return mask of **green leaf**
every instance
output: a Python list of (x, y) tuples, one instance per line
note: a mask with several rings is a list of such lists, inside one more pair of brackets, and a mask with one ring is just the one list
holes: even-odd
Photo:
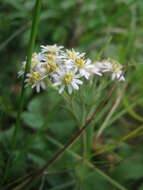
[(143, 166), (142, 162), (136, 161), (137, 162), (133, 161), (125, 161), (123, 162), (118, 166), (116, 168), (114, 172), (113, 171), (113, 176), (120, 181), (124, 181), (134, 179), (136, 180), (142, 178), (143, 176)]
[(42, 115), (43, 109), (43, 105), (46, 105), (43, 102), (45, 101), (45, 97), (43, 96), (39, 96), (37, 97), (32, 99), (29, 104), (28, 107), (28, 111), (24, 112), (23, 111), (22, 118), (25, 124), (29, 126), (30, 127), (37, 129), (41, 127), (43, 124), (45, 120), (43, 114)]
[(33, 127), (31, 128), (36, 129), (41, 128), (42, 125), (44, 121), (44, 118), (43, 117), (40, 113), (38, 114), (28, 112), (24, 112), (22, 115), (22, 118), (25, 123), (26, 124), (30, 127)]
[(98, 189), (96, 190), (101, 190), (105, 189), (106, 186), (106, 190), (111, 190), (113, 187), (101, 176), (96, 172), (92, 172), (88, 177), (83, 180), (82, 185), (82, 190), (88, 190), (86, 189), (94, 190)]

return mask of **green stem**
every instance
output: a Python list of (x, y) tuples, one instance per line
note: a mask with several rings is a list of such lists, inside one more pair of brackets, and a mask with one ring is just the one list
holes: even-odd
[(25, 91), (24, 83), (26, 76), (27, 73), (30, 69), (32, 54), (34, 49), (36, 36), (37, 34), (38, 23), (39, 19), (40, 13), (41, 8), (42, 0), (36, 0), (34, 12), (32, 25), (30, 38), (28, 48), (26, 64), (23, 80), (22, 85), (20, 100), (20, 102), (18, 110), (16, 122), (12, 138), (12, 144), (10, 154), (7, 163), (4, 176), (3, 181), (4, 182), (7, 176), (9, 167), (10, 165), (12, 155), (13, 151), (14, 150), (16, 145), (16, 141), (18, 130), (20, 123), (21, 114), (23, 110), (24, 103)]
[(62, 157), (62, 156), (65, 152), (66, 151), (76, 142), (88, 127), (89, 125), (92, 121), (97, 113), (99, 113), (106, 103), (109, 98), (113, 93), (114, 92), (116, 87), (117, 87), (118, 82), (116, 82), (112, 87), (112, 89), (107, 93), (109, 94), (105, 94), (105, 95), (102, 102), (101, 102), (97, 108), (98, 109), (95, 109), (91, 115), (86, 121), (82, 128), (74, 135), (72, 137), (65, 145), (62, 149), (57, 152), (43, 167), (35, 171), (30, 173), (26, 176), (25, 176), (23, 180), (25, 181), (23, 183), (29, 179), (28, 183), (35, 178), (40, 177), (49, 167), (50, 166), (54, 163), (60, 158)]
[[(112, 87), (112, 89), (106, 94), (105, 95), (103, 99), (103, 100), (93, 112), (90, 116), (86, 121), (82, 128), (74, 135), (72, 137), (65, 145), (62, 149), (57, 152), (47, 163), (46, 165), (41, 168), (37, 170), (30, 173), (24, 177), (23, 177), (17, 181), (24, 181), (21, 183), (25, 185), (29, 183), (34, 178), (40, 177), (49, 167), (50, 166), (57, 160), (62, 157), (62, 156), (80, 137), (83, 133), (88, 127), (90, 123), (91, 123), (95, 116), (104, 106), (106, 102), (111, 96), (115, 90), (117, 86), (118, 82), (116, 82)], [(25, 180), (27, 183), (25, 184)], [(28, 182), (27, 180), (28, 178)]]
[[(94, 165), (89, 161), (86, 159), (85, 160), (85, 165), (92, 169), (100, 175), (111, 184), (117, 188), (117, 189), (124, 190), (128, 190), (120, 184), (105, 173)], [(53, 144), (62, 149), (62, 148), (65, 146), (50, 136), (47, 135), (47, 139)], [(76, 153), (71, 150), (67, 149), (69, 150), (66, 150), (68, 154), (69, 153), (73, 157), (78, 160), (82, 160), (82, 157)]]

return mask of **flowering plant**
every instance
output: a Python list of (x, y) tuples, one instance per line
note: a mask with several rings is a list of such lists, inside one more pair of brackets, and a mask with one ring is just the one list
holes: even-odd
[[(97, 61), (93, 63), (92, 62), (89, 58), (86, 58), (85, 53), (81, 53), (77, 51), (73, 50), (75, 49), (70, 50), (66, 49), (66, 51), (63, 46), (59, 46), (55, 45), (51, 45), (43, 46), (42, 44), (40, 53), (33, 53), (32, 59), (31, 62), (31, 67), (29, 73), (27, 73), (25, 83), (27, 84), (24, 86), (31, 86), (32, 88), (36, 88), (36, 92), (40, 92), (40, 88), (45, 89), (47, 88), (47, 81), (50, 81), (52, 86), (54, 87), (58, 87), (59, 94), (60, 94), (65, 90), (67, 90), (69, 94), (72, 94), (73, 90), (79, 90), (79, 86), (84, 84), (84, 78), (89, 81), (95, 75), (99, 77), (103, 76), (104, 73), (110, 73), (111, 75), (111, 79), (114, 80), (116, 79), (120, 81), (124, 81), (125, 79), (123, 75), (122, 67), (117, 61), (110, 59), (105, 60), (101, 61)], [(18, 74), (20, 78), (24, 73), (24, 71), (26, 62), (25, 60), (22, 64), (22, 67)]]

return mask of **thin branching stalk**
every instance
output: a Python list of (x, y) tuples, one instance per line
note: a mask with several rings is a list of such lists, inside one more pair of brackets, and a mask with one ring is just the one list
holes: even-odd
[(26, 186), (25, 182), (26, 180), (28, 184), (30, 182), (34, 179), (32, 178), (40, 177), (49, 167), (50, 166), (56, 161), (60, 158), (61, 158), (64, 153), (78, 140), (83, 133), (88, 127), (89, 125), (93, 120), (96, 114), (101, 111), (102, 107), (103, 108), (107, 101), (111, 96), (114, 92), (118, 84), (118, 82), (116, 82), (108, 93), (104, 96), (103, 100), (99, 105), (97, 108), (98, 109), (95, 109), (91, 115), (87, 120), (81, 129), (74, 135), (73, 136), (62, 149), (57, 152), (47, 163), (45, 166), (33, 172), (32, 172), (23, 178), (23, 180), (22, 184), (24, 184)]
[[(107, 152), (108, 152), (112, 150), (121, 144), (121, 143), (126, 141), (137, 136), (139, 134), (140, 134), (143, 129), (143, 125), (140, 126), (134, 130), (129, 133), (125, 135), (120, 139), (117, 141), (116, 141), (114, 145), (109, 145), (107, 148), (100, 152), (98, 153), (97, 151), (97, 154), (93, 154), (92, 157), (96, 155), (100, 155), (101, 152), (101, 154)], [(63, 145), (53, 138), (51, 136), (47, 135), (47, 139), (52, 143), (58, 147), (61, 148), (63, 148), (64, 145)], [(105, 174), (100, 170), (93, 165), (87, 160), (85, 162), (86, 165), (91, 166), (91, 168), (95, 169), (96, 172), (100, 172), (100, 173), (102, 177), (102, 173), (104, 176), (106, 180), (107, 178), (106, 174)], [(69, 153), (75, 158), (79, 160), (82, 160), (82, 157), (71, 150), (67, 150), (67, 153)], [(119, 184), (113, 180), (108, 177), (108, 181), (109, 181), (117, 187), (118, 185), (118, 189), (123, 189), (121, 190), (126, 189)], [(8, 185), (7, 188), (7, 189), (9, 188), (17, 182), (16, 180), (14, 184), (14, 182)], [(47, 172), (48, 171), (45, 171), (45, 175)]]
[(143, 125), (140, 126), (134, 130), (125, 135), (118, 140), (113, 143), (115, 144), (111, 144), (100, 149), (95, 152), (97, 153), (92, 154), (92, 157), (99, 155), (106, 154), (104, 153), (110, 152), (116, 148), (116, 147), (120, 146), (121, 143), (125, 142), (130, 139), (133, 138), (137, 137), (143, 130)]
[[(101, 170), (95, 166), (90, 162), (86, 159), (85, 160), (85, 165), (92, 169), (96, 172), (103, 177), (113, 185), (119, 189), (122, 190), (127, 190), (126, 188), (121, 185), (113, 179), (103, 172), (101, 171), (103, 170)], [(63, 145), (59, 142), (50, 136), (47, 135), (47, 139), (53, 144), (60, 148), (63, 148)], [(78, 154), (74, 152), (71, 150), (67, 150), (67, 154), (68, 153), (74, 158), (77, 160), (82, 160), (82, 157)]]
[(103, 108), (105, 104), (108, 99), (113, 93), (117, 85), (116, 83), (115, 83), (112, 88), (110, 92), (106, 95), (101, 103), (98, 107), (92, 114), (89, 118), (85, 123), (83, 127), (79, 130), (61, 150), (54, 155), (56, 156), (52, 156), (54, 157), (50, 160), (49, 161), (44, 167), (40, 169), (40, 173), (42, 173), (50, 167), (48, 166), (50, 166), (58, 159), (63, 155), (65, 151), (71, 147), (79, 138), (83, 133), (92, 121), (97, 113)]
[[(103, 123), (99, 129), (96, 136), (96, 139), (98, 139), (101, 135), (106, 127), (109, 120), (112, 116), (116, 109), (120, 103), (122, 95), (120, 91), (118, 95), (118, 96), (114, 104), (109, 112), (106, 117)], [(96, 127), (96, 124), (95, 125)]]
[(8, 173), (8, 168), (9, 170), (12, 155), (14, 148), (15, 150), (17, 136), (18, 132), (18, 130), (20, 123), (21, 114), (23, 110), (24, 103), (25, 91), (25, 87), (24, 80), (25, 82), (26, 75), (30, 68), (32, 55), (34, 49), (36, 36), (37, 34), (38, 23), (39, 19), (40, 13), (41, 8), (42, 0), (36, 0), (34, 12), (32, 25), (30, 38), (28, 48), (26, 64), (23, 80), (22, 85), (20, 100), (17, 115), (16, 123), (14, 127), (14, 130), (12, 138), (12, 144), (9, 158), (8, 159), (7, 163), (3, 180), (3, 183), (6, 178)]

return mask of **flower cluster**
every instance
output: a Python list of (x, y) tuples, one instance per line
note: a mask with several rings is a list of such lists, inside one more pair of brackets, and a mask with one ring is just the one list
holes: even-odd
[[(91, 60), (86, 58), (85, 53), (81, 53), (73, 49), (69, 50), (67, 49), (65, 50), (63, 46), (52, 45), (49, 45), (45, 46), (41, 46), (41, 50), (39, 54), (35, 53), (32, 55), (30, 71), (27, 73), (25, 82), (26, 86), (30, 86), (37, 89), (35, 90), (39, 93), (41, 88), (46, 89), (47, 80), (49, 80), (53, 86), (58, 88), (60, 94), (65, 90), (67, 90), (69, 94), (71, 94), (73, 90), (73, 89), (78, 90), (79, 86), (83, 84), (84, 78), (87, 80), (91, 78), (91, 76), (96, 75), (101, 76), (106, 72), (111, 73), (112, 79), (113, 80), (117, 79), (120, 80), (125, 80), (124, 76), (123, 75), (122, 67), (118, 62), (114, 60), (110, 60), (110, 59), (99, 62), (92, 63)], [(22, 64), (22, 67), (18, 74), (19, 77), (23, 76), (25, 68), (26, 62), (25, 60)]]

